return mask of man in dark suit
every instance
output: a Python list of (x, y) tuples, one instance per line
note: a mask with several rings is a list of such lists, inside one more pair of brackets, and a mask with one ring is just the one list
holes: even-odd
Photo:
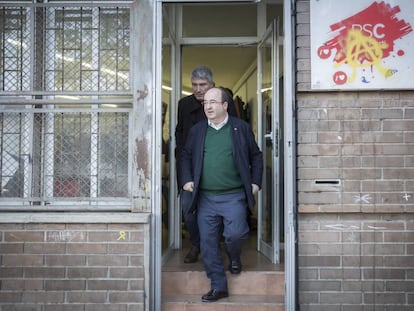
[(249, 228), (246, 218), (247, 208), (252, 209), (255, 203), (254, 195), (258, 192), (261, 186), (263, 167), (262, 154), (258, 147), (250, 125), (241, 119), (229, 115), (227, 111), (230, 98), (227, 92), (222, 88), (211, 88), (204, 95), (203, 105), (207, 120), (199, 122), (191, 128), (181, 158), (181, 184), (183, 189), (191, 193), (190, 211), (197, 210), (200, 239), (201, 251), (207, 276), (211, 282), (211, 290), (201, 297), (204, 302), (211, 302), (228, 296), (227, 280), (220, 247), (220, 235), (224, 236), (227, 254), (229, 258), (229, 271), (233, 274), (241, 273), (242, 267), (240, 258), (242, 243), (248, 236)]
[[(186, 141), (189, 132), (192, 126), (202, 120), (207, 120), (202, 106), (202, 102), (206, 91), (213, 87), (214, 83), (212, 71), (207, 66), (198, 66), (191, 73), (192, 94), (183, 98), (178, 102), (177, 123), (175, 132), (176, 144), (175, 154), (176, 158), (177, 176), (178, 185), (180, 180), (180, 161), (181, 153)], [(200, 251), (200, 243), (199, 230), (197, 222), (197, 216), (195, 211), (190, 211), (190, 206), (191, 194), (184, 190), (179, 189), (181, 197), (181, 206), (185, 225), (189, 235), (189, 239), (191, 246), (189, 251), (184, 258), (184, 263), (193, 263), (198, 260)], [(236, 115), (235, 106), (231, 97), (229, 112), (232, 115)]]
[[(175, 132), (176, 144), (175, 154), (176, 158), (177, 176), (178, 185), (180, 178), (180, 161), (181, 153), (191, 127), (200, 121), (206, 119), (202, 105), (205, 92), (209, 89), (214, 86), (213, 75), (211, 70), (205, 66), (198, 66), (192, 71), (191, 78), (192, 88), (193, 94), (183, 98), (178, 102), (177, 123)], [(183, 217), (186, 228), (189, 234), (189, 240), (191, 244), (191, 248), (184, 258), (184, 263), (192, 263), (197, 261), (200, 253), (200, 240), (196, 211), (190, 211), (190, 206), (191, 194), (185, 190), (179, 189), (180, 193)]]

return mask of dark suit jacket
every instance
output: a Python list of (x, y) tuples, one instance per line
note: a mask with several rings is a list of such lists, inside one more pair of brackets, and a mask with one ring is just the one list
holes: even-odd
[[(197, 99), (193, 94), (188, 96), (184, 97), (178, 102), (177, 121), (175, 132), (176, 143), (175, 154), (176, 160), (177, 180), (178, 186), (181, 180), (180, 175), (180, 163), (181, 153), (184, 146), (191, 127), (200, 121), (207, 119), (205, 115), (204, 110), (201, 103)], [(233, 102), (229, 102), (228, 111), (230, 115), (236, 115), (235, 107)]]
[[(262, 154), (257, 145), (254, 135), (250, 126), (247, 122), (235, 117), (229, 116), (229, 121), (231, 128), (231, 135), (233, 146), (233, 157), (243, 183), (248, 205), (251, 211), (254, 208), (255, 200), (252, 191), (252, 184), (256, 184), (261, 188), (263, 168), (263, 161)], [(191, 205), (194, 210), (199, 192), (199, 187), (202, 169), (204, 152), (204, 145), (208, 124), (207, 120), (198, 123), (192, 127), (188, 136), (187, 141), (181, 155), (181, 174), (180, 187), (190, 181), (194, 181), (194, 189), (192, 195), (192, 200)]]
[(178, 103), (177, 119), (177, 123), (175, 131), (176, 144), (175, 153), (176, 161), (177, 179), (178, 187), (180, 180), (180, 163), (181, 153), (184, 146), (191, 127), (197, 123), (202, 120), (206, 120), (206, 118), (202, 105), (196, 98), (193, 94), (180, 99)]

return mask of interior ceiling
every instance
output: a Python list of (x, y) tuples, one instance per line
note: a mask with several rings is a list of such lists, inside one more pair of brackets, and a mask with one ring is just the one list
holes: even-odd
[[(257, 12), (259, 4), (255, 3), (223, 4), (206, 4), (195, 3), (183, 5), (183, 31), (185, 35), (190, 36), (207, 38), (210, 37), (226, 36), (230, 37), (249, 36), (256, 34), (257, 20)], [(205, 65), (211, 68), (217, 86), (223, 86), (232, 89), (257, 59), (257, 47), (240, 45), (236, 46), (217, 46), (221, 42), (217, 42), (217, 45), (194, 45), (182, 46), (182, 84), (183, 90), (191, 92), (191, 73), (194, 68), (199, 65)], [(263, 17), (270, 21), (278, 16), (280, 25), (281, 24), (283, 13), (283, 0), (262, 0), (261, 6), (268, 2), (266, 6), (267, 14)], [(164, 77), (169, 77), (168, 66), (163, 68)], [(170, 22), (166, 18), (164, 26), (166, 31)], [(175, 5), (164, 7), (167, 11)]]
[(257, 52), (256, 47), (185, 47), (183, 50), (183, 65), (182, 69), (183, 79), (183, 86), (184, 90), (191, 91), (191, 81), (190, 79), (192, 70), (199, 65), (203, 65), (207, 66), (212, 70), (214, 79), (216, 86), (223, 86), (232, 89), (250, 67), (256, 60)]

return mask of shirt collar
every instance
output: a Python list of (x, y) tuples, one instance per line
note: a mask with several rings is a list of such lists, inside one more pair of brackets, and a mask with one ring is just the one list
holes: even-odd
[(216, 130), (219, 130), (220, 129), (227, 124), (228, 120), (228, 114), (227, 114), (224, 120), (220, 124), (216, 125), (213, 123), (208, 119), (208, 125)]

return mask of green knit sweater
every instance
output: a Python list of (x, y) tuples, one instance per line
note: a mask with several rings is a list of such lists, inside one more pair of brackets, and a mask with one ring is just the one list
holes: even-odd
[(232, 126), (228, 123), (220, 129), (217, 130), (209, 126), (207, 130), (204, 147), (204, 156), (200, 187), (201, 191), (206, 193), (215, 194), (234, 193), (243, 191), (243, 185), (239, 174), (234, 162), (232, 153), (233, 151), (230, 131)]

